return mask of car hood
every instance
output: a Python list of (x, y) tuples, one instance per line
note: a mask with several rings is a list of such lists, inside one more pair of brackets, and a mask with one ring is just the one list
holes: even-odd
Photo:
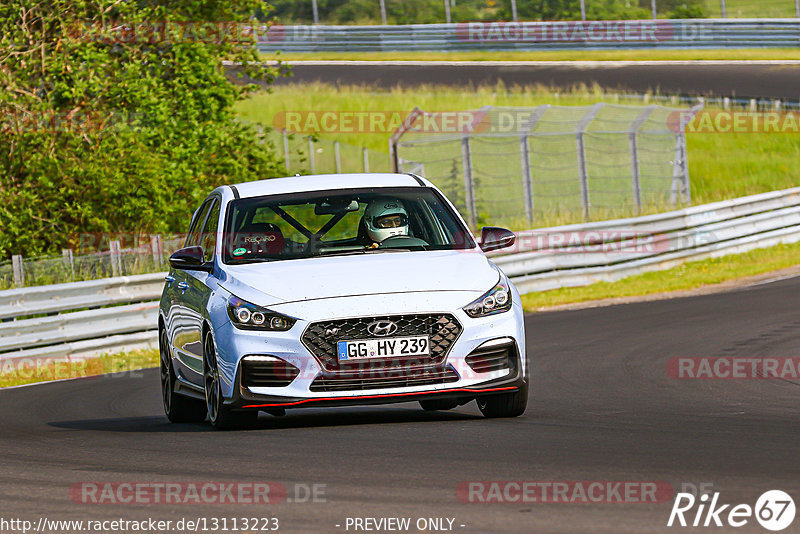
[(289, 260), (242, 265), (226, 266), (226, 276), (219, 284), (236, 296), (262, 306), (329, 298), (417, 292), (433, 292), (452, 291), (477, 293), (476, 297), (492, 288), (499, 280), (499, 272), (480, 251), (418, 251), (414, 252), (390, 252)]

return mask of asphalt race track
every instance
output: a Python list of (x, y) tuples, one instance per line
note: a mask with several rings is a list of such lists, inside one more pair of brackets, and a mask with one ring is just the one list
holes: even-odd
[(501, 65), (477, 62), (460, 64), (427, 62), (395, 63), (363, 63), (349, 64), (316, 62), (306, 63), (288, 61), (292, 67), (293, 77), (276, 79), (276, 85), (317, 81), (333, 84), (373, 84), (384, 88), (398, 86), (412, 87), (427, 83), (462, 86), (467, 85), (494, 84), (501, 81), (508, 85), (541, 85), (566, 88), (579, 84), (597, 84), (609, 90), (619, 90), (638, 93), (650, 91), (668, 94), (723, 96), (743, 98), (770, 98), (796, 101), (800, 96), (800, 64), (713, 62), (638, 62), (633, 64), (613, 62), (579, 62), (520, 64)]
[[(800, 277), (721, 294), (528, 316), (529, 355), (533, 361), (533, 385), (528, 412), (519, 419), (487, 420), (480, 417), (473, 403), (449, 413), (425, 413), (412, 403), (393, 406), (296, 411), (282, 418), (262, 415), (257, 429), (235, 432), (215, 432), (205, 425), (170, 425), (162, 414), (157, 370), (0, 391), (0, 459), (0, 508), (6, 517), (71, 519), (217, 517), (248, 516), (279, 517), (282, 532), (343, 532), (346, 517), (455, 517), (455, 532), (639, 533), (693, 530), (665, 527), (672, 504), (482, 504), (461, 502), (455, 492), (460, 483), (473, 480), (590, 481), (666, 481), (673, 485), (711, 483), (724, 502), (753, 504), (762, 491), (778, 489), (800, 496), (800, 389), (796, 380), (675, 380), (666, 375), (667, 360), (679, 356), (800, 356)], [(276, 504), (267, 506), (76, 504), (69, 499), (69, 486), (86, 481), (110, 482), (241, 481), (277, 481), (292, 489), (295, 484), (325, 484), (325, 502)], [(753, 521), (738, 532), (766, 532)], [(702, 531), (727, 532), (732, 529), (710, 528)]]

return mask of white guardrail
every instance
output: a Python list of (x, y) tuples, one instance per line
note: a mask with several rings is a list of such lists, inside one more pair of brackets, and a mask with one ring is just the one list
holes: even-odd
[[(493, 259), (512, 279), (522, 293), (615, 280), (638, 273), (668, 268), (687, 261), (736, 253), (767, 246), (800, 241), (800, 187), (647, 216), (518, 232), (518, 239), (511, 252), (492, 253)], [(114, 351), (157, 346), (157, 307), (165, 273), (150, 274), (0, 291), (0, 361), (15, 359), (81, 358)]]

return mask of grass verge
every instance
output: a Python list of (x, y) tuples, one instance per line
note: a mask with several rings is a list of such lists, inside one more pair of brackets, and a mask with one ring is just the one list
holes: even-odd
[(641, 296), (696, 289), (800, 265), (800, 242), (753, 250), (743, 253), (686, 263), (674, 268), (646, 273), (625, 278), (616, 282), (601, 282), (587, 286), (570, 288), (563, 288), (549, 291), (530, 293), (522, 296), (523, 307), (529, 312), (546, 309), (551, 307), (597, 300)]
[(57, 380), (91, 377), (109, 373), (130, 372), (157, 366), (159, 362), (159, 353), (157, 349), (132, 351), (127, 353), (105, 354), (97, 357), (77, 358), (52, 358), (37, 360), (23, 358), (19, 359), (8, 359), (0, 362), (0, 388)]
[[(271, 126), (282, 126), (286, 111), (333, 111), (338, 113), (354, 111), (381, 111), (396, 112), (403, 117), (416, 106), (427, 111), (473, 110), (485, 106), (518, 106), (531, 107), (544, 104), (563, 105), (589, 105), (599, 102), (634, 104), (638, 102), (623, 94), (608, 93), (598, 86), (578, 86), (566, 91), (538, 85), (525, 86), (487, 85), (463, 88), (437, 85), (424, 85), (412, 88), (394, 88), (387, 90), (369, 86), (337, 86), (316, 83), (273, 87), (270, 93), (261, 92), (238, 104), (237, 112), (241, 118)], [(693, 204), (700, 204), (793, 187), (798, 183), (797, 162), (800, 157), (800, 135), (793, 133), (690, 133), (686, 134)], [(372, 128), (367, 132), (340, 130), (318, 132), (322, 139), (339, 141), (350, 146), (342, 148), (342, 169), (346, 172), (361, 172), (363, 166), (360, 146), (386, 157), (371, 162), (370, 171), (389, 171), (388, 140), (394, 129), (388, 120), (384, 130)], [(316, 172), (334, 172), (332, 147), (319, 147)], [(292, 148), (302, 152), (308, 144), (298, 134), (292, 142)], [(276, 137), (276, 145), (282, 153), (282, 141)], [(303, 172), (308, 170), (293, 167), (291, 172)], [(557, 223), (580, 222), (578, 220), (561, 221)], [(543, 226), (543, 221), (533, 226)]]
[(752, 49), (687, 49), (671, 50), (659, 49), (637, 50), (580, 50), (510, 51), (408, 52), (326, 52), (301, 53), (263, 54), (264, 60), (273, 60), (278, 58), (291, 64), (292, 61), (328, 60), (389, 61), (682, 61), (715, 60), (725, 61), (738, 60), (800, 60), (800, 48), (754, 48)]

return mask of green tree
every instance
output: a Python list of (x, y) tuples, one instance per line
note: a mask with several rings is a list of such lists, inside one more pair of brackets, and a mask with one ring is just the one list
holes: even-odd
[(186, 0), (135, 2), (120, 0), (5, 0), (0, 6), (0, 240), (0, 255), (53, 253), (80, 240), (81, 234), (107, 232), (143, 233), (185, 231), (190, 212), (212, 188), (222, 184), (275, 176), (283, 173), (272, 146), (251, 127), (237, 122), (231, 106), (256, 86), (230, 81), (222, 61), (243, 62), (242, 75), (267, 84), (284, 70), (247, 63), (259, 59), (245, 26), (232, 23), (246, 23), (262, 3), (257, 0)]

